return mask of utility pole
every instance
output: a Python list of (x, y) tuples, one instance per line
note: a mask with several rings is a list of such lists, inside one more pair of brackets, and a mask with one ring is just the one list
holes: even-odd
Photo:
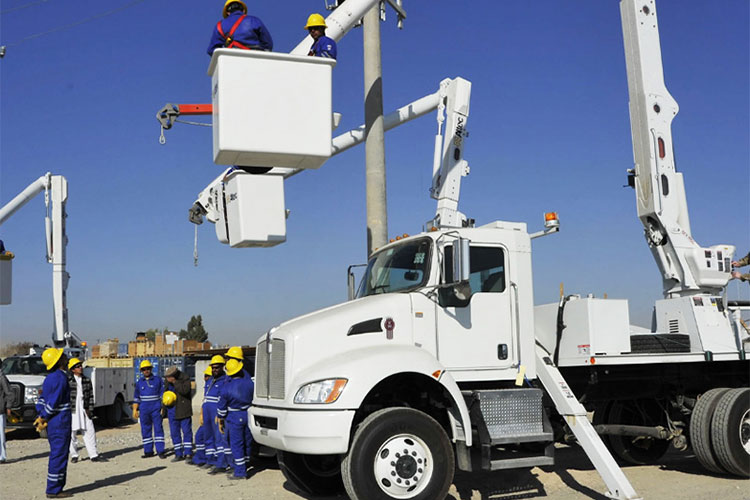
[(380, 5), (378, 1), (365, 15), (363, 19), (365, 112), (366, 194), (367, 228), (367, 258), (377, 248), (381, 247), (387, 243), (386, 173), (385, 168), (385, 156), (383, 114), (382, 74), (380, 28)]

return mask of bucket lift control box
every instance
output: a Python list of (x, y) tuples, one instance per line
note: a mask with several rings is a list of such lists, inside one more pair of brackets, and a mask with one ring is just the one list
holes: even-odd
[(336, 62), (330, 59), (251, 50), (231, 49), (218, 49), (213, 54), (208, 72), (212, 79), (213, 129), (213, 147), (214, 163), (222, 165), (231, 165), (317, 169), (331, 156), (332, 124), (332, 70)]

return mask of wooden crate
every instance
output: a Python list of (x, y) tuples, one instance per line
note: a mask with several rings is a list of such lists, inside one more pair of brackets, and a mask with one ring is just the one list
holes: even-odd
[(109, 367), (123, 367), (127, 368), (133, 366), (133, 357), (120, 357), (118, 358), (109, 358)]
[(106, 357), (102, 358), (101, 356), (96, 358), (91, 358), (85, 361), (85, 366), (91, 367), (104, 368), (110, 366), (110, 358)]
[(132, 341), (128, 342), (128, 356), (133, 357), (137, 356), (137, 344), (139, 344), (135, 341)]

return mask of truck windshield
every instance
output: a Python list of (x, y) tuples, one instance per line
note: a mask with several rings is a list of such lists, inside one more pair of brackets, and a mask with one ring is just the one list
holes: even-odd
[(47, 372), (46, 368), (40, 357), (25, 357), (23, 358), (6, 358), (3, 362), (2, 371), (7, 375), (45, 375)]
[(367, 269), (358, 290), (357, 298), (378, 294), (395, 292), (408, 291), (422, 286), (428, 279), (431, 250), (431, 238), (424, 238), (386, 249), (376, 254), (369, 260)]

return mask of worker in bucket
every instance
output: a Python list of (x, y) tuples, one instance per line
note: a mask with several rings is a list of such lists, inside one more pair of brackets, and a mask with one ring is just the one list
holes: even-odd
[(154, 457), (154, 446), (159, 457), (165, 460), (165, 440), (161, 414), (162, 396), (164, 391), (162, 379), (153, 375), (153, 365), (147, 360), (143, 360), (139, 367), (141, 375), (136, 384), (134, 395), (133, 418), (139, 419), (141, 430), (144, 453), (141, 458)]
[(226, 364), (225, 370), (229, 379), (222, 388), (217, 409), (217, 416), (220, 432), (227, 434), (232, 454), (234, 474), (229, 478), (235, 480), (245, 479), (247, 475), (247, 464), (251, 454), (252, 438), (248, 424), (248, 410), (252, 401), (254, 389), (254, 384), (249, 374), (243, 370), (243, 363), (231, 358)]
[(247, 7), (243, 0), (227, 0), (223, 9), (223, 20), (219, 21), (214, 29), (207, 52), (210, 56), (218, 48), (237, 48), (247, 50), (258, 50), (269, 51), (273, 50), (273, 41), (269, 31), (260, 19), (247, 13)]
[(209, 471), (210, 475), (231, 471), (231, 450), (227, 442), (226, 434), (220, 430), (217, 417), (218, 408), (221, 392), (228, 379), (224, 372), (225, 360), (221, 355), (214, 355), (210, 362), (212, 377), (208, 384), (205, 395), (203, 409), (203, 417), (204, 437), (206, 444), (208, 463), (213, 466)]
[(89, 457), (92, 462), (107, 461), (97, 453), (94, 425), (92, 419), (94, 407), (94, 399), (92, 382), (89, 378), (83, 375), (83, 363), (77, 358), (71, 358), (68, 363), (68, 378), (71, 394), (72, 428), (70, 448), (71, 462), (76, 463), (79, 459), (77, 448), (77, 436), (79, 432), (83, 433), (83, 440)]
[[(733, 268), (737, 268), (744, 267), (750, 265), (750, 251), (745, 257), (737, 261), (734, 261), (731, 263)], [(750, 282), (750, 273), (743, 274), (736, 270), (732, 270), (731, 275), (732, 279), (740, 279), (741, 281)]]
[[(194, 436), (194, 446), (193, 465), (200, 467), (205, 466), (209, 461), (209, 455), (207, 455), (206, 444), (206, 433), (204, 428), (203, 411), (203, 407), (201, 407), (199, 426)], [(212, 369), (209, 364), (204, 372), (204, 382), (203, 391), (204, 395), (203, 404), (205, 404), (205, 397), (212, 375)]]
[(67, 465), (71, 435), (71, 397), (67, 374), (64, 370), (67, 366), (67, 357), (64, 353), (62, 348), (48, 348), (42, 354), (42, 360), (48, 372), (43, 384), (36, 406), (38, 417), (33, 423), (39, 433), (46, 429), (50, 450), (48, 464), (46, 498), (70, 498), (72, 494), (62, 491), (66, 482)]
[(170, 431), (175, 453), (174, 462), (184, 460), (192, 464), (192, 443), (193, 439), (192, 428), (191, 382), (189, 376), (172, 365), (165, 374), (167, 389), (175, 395), (175, 400), (168, 408)]
[(326, 24), (322, 15), (315, 13), (310, 15), (304, 28), (308, 31), (314, 42), (310, 49), (308, 55), (333, 59), (337, 59), (337, 46), (335, 41), (325, 35)]

